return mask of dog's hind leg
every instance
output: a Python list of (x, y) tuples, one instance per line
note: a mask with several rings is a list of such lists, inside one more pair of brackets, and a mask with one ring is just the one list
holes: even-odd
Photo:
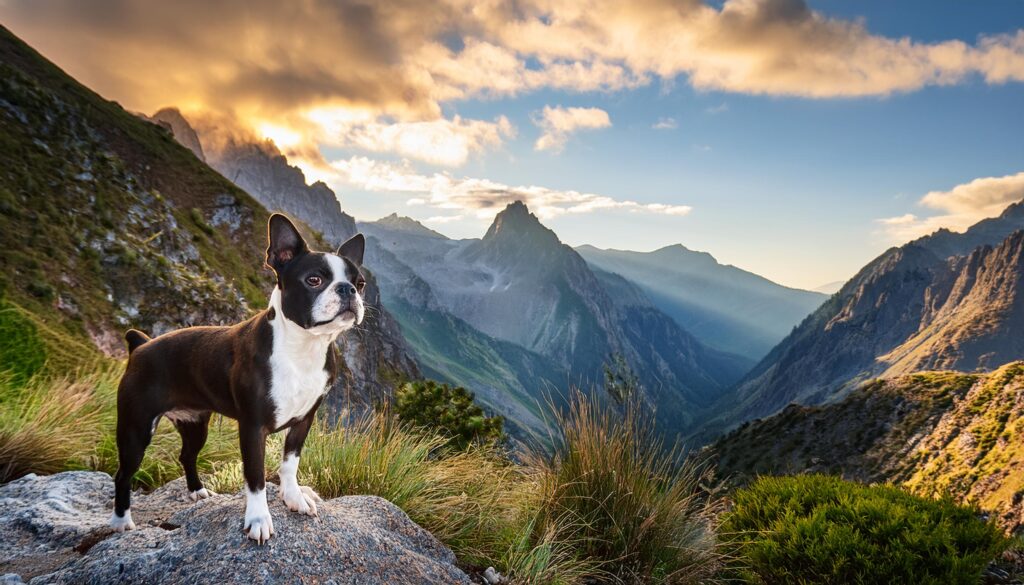
[(207, 439), (209, 421), (212, 414), (208, 412), (194, 414), (195, 418), (189, 419), (172, 419), (181, 437), (182, 445), (179, 460), (183, 467), (190, 498), (195, 501), (209, 497), (214, 494), (204, 487), (198, 474), (197, 463), (198, 456)]
[(135, 529), (130, 510), (131, 482), (143, 459), (145, 450), (149, 445), (159, 414), (142, 419), (124, 415), (119, 407), (116, 435), (119, 459), (119, 466), (114, 479), (115, 485), (115, 506), (109, 524), (117, 532)]

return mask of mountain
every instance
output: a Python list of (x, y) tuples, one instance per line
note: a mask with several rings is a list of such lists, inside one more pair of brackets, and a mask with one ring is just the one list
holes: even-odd
[(355, 220), (343, 211), (334, 192), (323, 182), (308, 184), (302, 171), (288, 163), (287, 159), (271, 141), (244, 135), (213, 120), (202, 119), (196, 130), (175, 108), (165, 108), (153, 114), (152, 119), (169, 125), (177, 139), (224, 176), (249, 193), (268, 209), (282, 212), (299, 219), (321, 234), (332, 247), (336, 247), (356, 233)]
[(1014, 333), (1024, 326), (1021, 290), (1023, 236), (1017, 231), (1024, 227), (1024, 205), (1018, 203), (1008, 207), (1000, 217), (986, 220), (960, 234), (944, 230), (887, 251), (866, 266), (765, 357), (721, 403), (719, 420), (726, 428), (737, 421), (773, 414), (792, 402), (816, 404), (841, 397), (860, 381), (881, 375), (892, 376), (922, 369), (991, 370), (1013, 360), (1024, 358), (1024, 345)]
[[(564, 244), (519, 201), (499, 212), (482, 239), (451, 240), (408, 219), (392, 217), (359, 226), (393, 258), (391, 263), (382, 264), (382, 279), (396, 283), (384, 293), (406, 297), (408, 306), (441, 315), (491, 341), (489, 348), (517, 349), (519, 363), (561, 378), (542, 382), (564, 388), (566, 379), (587, 387), (601, 384), (604, 366), (616, 354), (622, 357), (639, 379), (648, 400), (668, 427), (675, 430), (689, 427), (718, 394), (737, 379), (750, 362), (738, 356), (707, 348), (651, 303), (643, 292), (619, 276), (595, 272), (576, 251)], [(537, 380), (516, 377), (528, 396), (537, 396)], [(418, 353), (438, 353), (437, 347), (416, 347)], [(399, 315), (403, 325), (417, 314)], [(503, 369), (510, 358), (506, 354), (498, 367)], [(410, 339), (425, 336), (408, 334)]]
[(847, 281), (834, 281), (819, 286), (812, 289), (811, 290), (815, 292), (821, 293), (825, 295), (831, 295), (839, 291), (845, 283)]
[(737, 353), (756, 361), (760, 359), (804, 318), (822, 304), (827, 297), (820, 293), (784, 287), (762, 277), (730, 265), (722, 265), (710, 254), (690, 250), (679, 244), (648, 252), (605, 250), (586, 245), (575, 249), (592, 266), (624, 276), (640, 286), (655, 305), (706, 345), (725, 351)]
[[(13, 313), (38, 341), (45, 361), (71, 367), (103, 355), (124, 356), (123, 330), (132, 326), (156, 335), (185, 326), (236, 322), (265, 306), (274, 281), (264, 265), (268, 209), (176, 141), (171, 131), (184, 129), (179, 119), (150, 124), (78, 83), (8, 32), (0, 27), (0, 266), (0, 327)], [(389, 380), (419, 373), (403, 349), (397, 326), (383, 317), (366, 321), (367, 333), (347, 338), (340, 346), (346, 358), (345, 374), (330, 397), (336, 411), (345, 397), (364, 404), (379, 399)], [(311, 242), (321, 247), (327, 244), (307, 230)], [(370, 286), (371, 304), (377, 292)]]
[(1024, 362), (1012, 362), (989, 374), (968, 374), (953, 372), (927, 372), (869, 381), (838, 402), (820, 406), (791, 405), (774, 416), (744, 424), (711, 446), (716, 457), (718, 474), (733, 483), (744, 483), (757, 474), (830, 473), (865, 482), (894, 482), (927, 497), (951, 496), (961, 501), (972, 501), (994, 514), (1009, 532), (1024, 530), (1024, 452), (1020, 448), (1024, 426)]

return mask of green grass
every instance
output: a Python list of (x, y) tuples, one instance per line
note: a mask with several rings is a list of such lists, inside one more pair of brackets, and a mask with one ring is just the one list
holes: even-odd
[(957, 505), (948, 499), (936, 500), (921, 498), (893, 486), (867, 486), (828, 476), (810, 475), (786, 477), (763, 477), (734, 494), (734, 507), (726, 516), (721, 530), (732, 537), (729, 542), (737, 574), (750, 583), (861, 583), (976, 584), (984, 567), (1010, 544), (994, 523), (980, 521), (978, 509)]

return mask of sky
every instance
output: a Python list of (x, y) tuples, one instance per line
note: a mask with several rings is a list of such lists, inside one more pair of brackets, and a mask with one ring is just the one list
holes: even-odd
[(367, 221), (398, 211), (452, 237), (480, 237), (503, 205), (520, 198), (568, 244), (647, 251), (678, 243), (790, 286), (808, 288), (846, 279), (881, 251), (942, 227), (961, 230), (1024, 196), (1024, 2), (776, 0), (646, 0), (637, 2), (542, 0), (427, 3), (399, 0), (365, 3), (342, 0), (268, 1), (0, 0), (0, 22), (81, 81), (133, 111), (149, 112), (176, 105), (189, 117), (232, 133), (270, 139), (312, 179), (323, 180), (335, 190), (345, 211)]

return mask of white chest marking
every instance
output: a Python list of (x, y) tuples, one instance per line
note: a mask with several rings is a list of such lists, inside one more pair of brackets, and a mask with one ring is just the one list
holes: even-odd
[(275, 289), (271, 298), (271, 306), (275, 311), (275, 317), (270, 321), (273, 333), (272, 351), (269, 362), (271, 374), (270, 387), (270, 397), (275, 407), (274, 428), (278, 428), (290, 420), (305, 416), (317, 401), (328, 389), (329, 374), (326, 370), (326, 358), (328, 350), (337, 335), (314, 334), (285, 318), (281, 309), (280, 291)]

